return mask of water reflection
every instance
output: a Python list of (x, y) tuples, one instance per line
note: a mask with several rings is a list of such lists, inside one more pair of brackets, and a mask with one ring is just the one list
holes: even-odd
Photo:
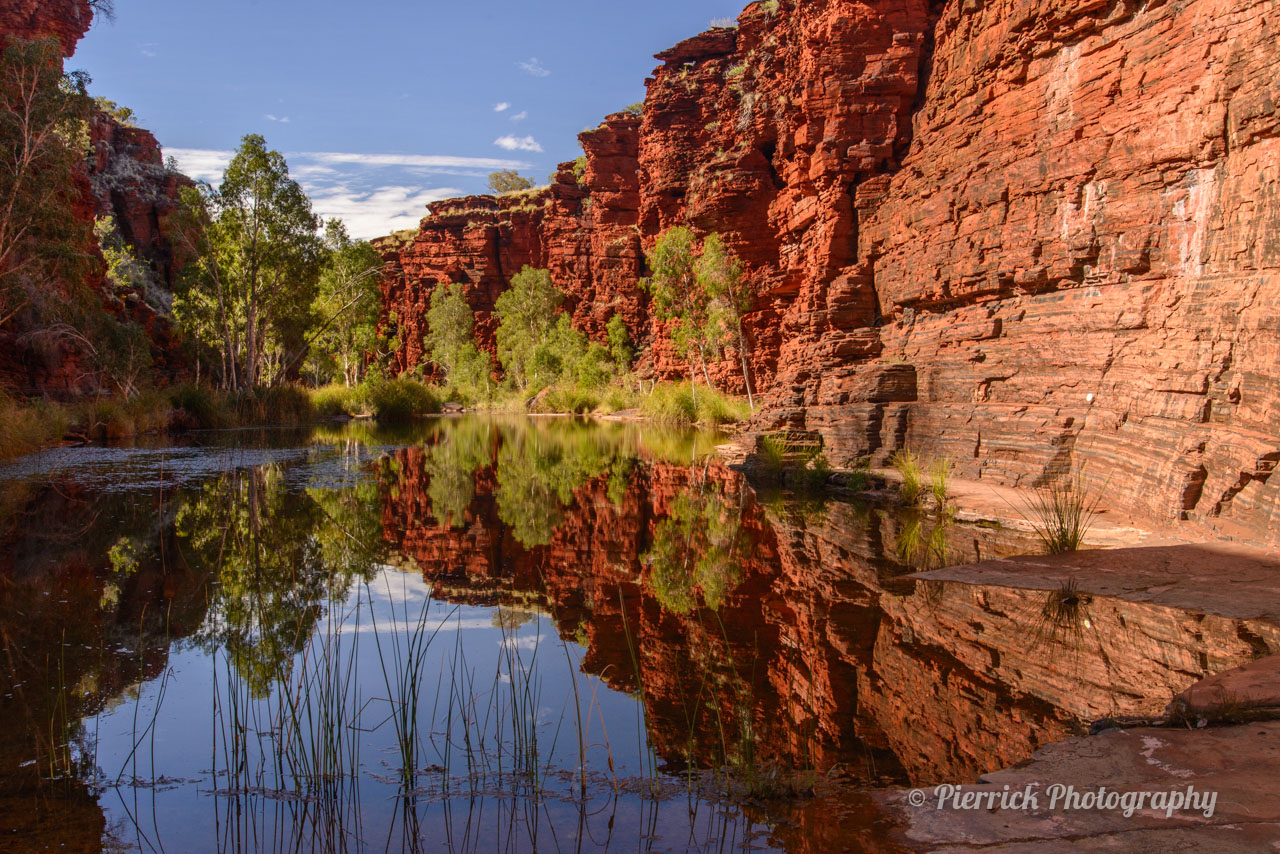
[(870, 786), (962, 782), (1017, 761), (1101, 715), (1154, 713), (1190, 680), (1280, 647), (1276, 627), (1060, 592), (912, 581), (914, 569), (1030, 551), (1020, 535), (853, 504), (757, 493), (739, 474), (705, 457), (719, 436), (579, 421), (453, 418), (390, 434), (362, 424), (320, 429), (306, 437), (244, 433), (213, 436), (214, 447), (57, 455), (48, 478), (32, 463), (1, 490), (3, 553), (0, 563), (0, 827), (17, 827), (33, 847), (240, 850), (418, 849), (439, 838), (462, 850), (630, 847), (650, 851), (722, 849), (817, 851), (886, 833), (860, 792)]

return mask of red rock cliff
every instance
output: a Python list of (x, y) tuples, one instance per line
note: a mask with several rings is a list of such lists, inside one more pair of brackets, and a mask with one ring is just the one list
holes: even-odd
[[(188, 177), (165, 168), (159, 143), (149, 131), (124, 125), (101, 110), (92, 117), (89, 128), (90, 150), (83, 172), (75, 181), (79, 198), (73, 215), (88, 225), (97, 217), (112, 216), (125, 243), (151, 271), (151, 283), (119, 293), (108, 286), (100, 263), (95, 263), (86, 281), (47, 283), (64, 295), (86, 285), (101, 295), (103, 311), (118, 319), (138, 323), (150, 339), (156, 379), (174, 378), (184, 369), (184, 359), (169, 315), (170, 296), (185, 257), (172, 221), (182, 187), (193, 184)], [(98, 383), (75, 346), (67, 340), (32, 343), (19, 317), (0, 333), (0, 387), (28, 395), (72, 396), (100, 391)], [(65, 56), (70, 56), (92, 21), (92, 5), (86, 0), (38, 1), (0, 0), (0, 40), (10, 36), (25, 39), (58, 38)], [(98, 260), (99, 250), (86, 231), (88, 242), (83, 251)]]
[(93, 18), (93, 12), (89, 0), (0, 0), (0, 40), (8, 36), (15, 36), (23, 39), (56, 38), (61, 45), (64, 57), (70, 57), (74, 52), (78, 42), (88, 30)]
[[(1268, 0), (931, 3), (920, 0), (786, 0), (749, 5), (736, 29), (713, 29), (659, 55), (640, 123), (617, 117), (583, 138), (589, 168), (581, 189), (562, 168), (558, 182), (538, 196), (440, 203), (412, 239), (382, 245), (398, 276), (387, 285), (388, 306), (405, 324), (400, 367), (416, 363), (424, 302), (435, 282), (465, 280), (483, 319), (508, 277), (524, 263), (550, 267), (580, 326), (594, 332), (607, 314), (620, 309), (658, 372), (681, 372), (634, 285), (643, 263), (638, 251), (675, 223), (720, 233), (745, 262), (758, 298), (748, 321), (756, 383), (769, 394), (760, 430), (785, 426), (822, 435), (833, 462), (886, 457), (901, 446), (956, 461), (961, 475), (1027, 485), (1082, 467), (1116, 506), (1154, 519), (1280, 543), (1280, 351), (1275, 305), (1280, 293), (1280, 116), (1280, 23)], [(741, 384), (730, 360), (714, 376), (731, 389)]]

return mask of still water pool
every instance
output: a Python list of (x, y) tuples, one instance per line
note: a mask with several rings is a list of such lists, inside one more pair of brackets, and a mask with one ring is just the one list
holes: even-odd
[(1025, 536), (930, 516), (760, 489), (710, 456), (717, 434), (565, 419), (493, 419), (465, 415), (392, 431), (357, 423), (298, 432), (240, 431), (200, 435), (183, 446), (55, 450), (0, 468), (0, 849), (86, 851), (788, 851), (894, 850), (891, 828), (870, 793), (884, 787), (967, 781), (1018, 761), (1102, 715), (1156, 713), (1176, 688), (1280, 645), (1273, 628), (1087, 596), (1068, 609), (1052, 593), (911, 580), (916, 569), (1035, 550)]

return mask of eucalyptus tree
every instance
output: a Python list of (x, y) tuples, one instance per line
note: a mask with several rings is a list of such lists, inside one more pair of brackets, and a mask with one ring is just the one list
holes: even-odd
[(726, 247), (719, 233), (712, 233), (703, 241), (702, 250), (694, 265), (695, 279), (699, 289), (710, 302), (710, 337), (719, 346), (729, 344), (737, 350), (749, 404), (754, 409), (753, 393), (749, 369), (749, 342), (743, 326), (743, 315), (751, 309), (754, 296), (745, 278), (742, 262)]
[(325, 253), (318, 231), (320, 224), (303, 189), (289, 175), (287, 163), (281, 153), (268, 149), (263, 136), (245, 135), (218, 188), (204, 185), (199, 192), (184, 195), (193, 217), (203, 225), (203, 234), (182, 293), (175, 302), (175, 313), (189, 334), (221, 354), (224, 384), (232, 390), (251, 389), (283, 378), (306, 347), (306, 333), (313, 323), (312, 308)]
[(696, 393), (696, 368), (700, 367), (707, 385), (713, 387), (707, 366), (707, 354), (713, 343), (713, 320), (711, 299), (700, 283), (696, 269), (697, 259), (695, 238), (691, 229), (681, 226), (672, 228), (660, 235), (654, 247), (646, 256), (651, 275), (640, 283), (652, 296), (655, 310), (659, 319), (670, 322), (672, 340), (681, 356), (688, 361), (690, 379)]
[(366, 359), (377, 347), (377, 320), (380, 304), (379, 274), (382, 269), (382, 259), (367, 241), (352, 240), (341, 220), (331, 219), (326, 223), (323, 241), (326, 258), (320, 274), (312, 313), (318, 324), (309, 341), (313, 364), (341, 378), (348, 387), (358, 384), (364, 376)]

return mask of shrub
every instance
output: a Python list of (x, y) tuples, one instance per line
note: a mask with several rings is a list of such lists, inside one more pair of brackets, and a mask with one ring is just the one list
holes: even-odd
[(575, 386), (558, 387), (548, 389), (538, 396), (533, 411), (544, 413), (565, 413), (586, 414), (595, 411), (600, 404), (600, 395), (591, 389)]

